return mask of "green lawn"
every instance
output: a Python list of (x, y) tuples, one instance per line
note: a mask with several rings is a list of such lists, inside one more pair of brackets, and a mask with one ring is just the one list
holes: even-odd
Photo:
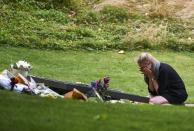
[[(116, 104), (100, 103), (76, 101), (55, 100), (47, 98), (41, 98), (37, 96), (22, 95), (20, 94), (3, 90), (0, 90), (0, 131), (27, 130), (75, 130), (116, 130), (114, 131), (123, 130), (157, 130), (161, 131), (174, 130), (193, 130), (192, 122), (193, 124), (194, 109), (192, 108), (181, 106), (165, 106), (142, 104), (144, 105), (134, 105), (129, 103), (123, 104)], [(32, 75), (42, 76), (54, 79), (75, 82), (80, 81), (88, 84), (93, 80), (98, 79), (106, 75), (111, 76), (110, 88), (115, 88), (129, 93), (146, 96), (147, 94), (147, 88), (143, 80), (143, 77), (138, 70), (135, 60), (140, 51), (127, 52), (124, 54), (118, 54), (117, 51), (106, 51), (104, 52), (75, 50), (63, 51), (39, 50), (23, 48), (11, 48), (0, 47), (0, 69), (2, 70), (8, 68), (9, 64), (21, 59), (24, 59), (30, 62), (33, 66)], [(171, 64), (179, 73), (185, 82), (189, 95), (187, 102), (194, 102), (194, 89), (192, 79), (193, 81), (194, 60), (193, 53), (187, 52), (157, 51), (149, 51), (161, 61)]]
[[(136, 63), (137, 56), (141, 53), (138, 51), (127, 52), (124, 54), (118, 54), (117, 51), (98, 51), (75, 51), (59, 51), (43, 50), (39, 50), (20, 48), (6, 48), (0, 47), (0, 70), (8, 68), (10, 64), (19, 60), (22, 59), (29, 61), (32, 64), (33, 68), (31, 75), (46, 77), (59, 80), (74, 82), (82, 82), (88, 84), (93, 80), (99, 79), (107, 75), (111, 77), (110, 88), (114, 88), (120, 90), (132, 93), (147, 96), (147, 87), (143, 79), (143, 75), (138, 71), (138, 67)], [(176, 69), (185, 82), (189, 95), (188, 102), (194, 102), (194, 96), (191, 94), (194, 94), (193, 75), (194, 77), (194, 62), (193, 53), (185, 52), (160, 51), (151, 51), (152, 54), (157, 57), (160, 61), (169, 63)]]
[(187, 130), (192, 130), (194, 129), (192, 125), (194, 121), (193, 117), (194, 113), (194, 109), (192, 108), (181, 106), (166, 106), (148, 105), (116, 104), (96, 103), (90, 102), (74, 101), (56, 100), (17, 94), (12, 92), (4, 91), (0, 90), (0, 113), (1, 111), (0, 120), (0, 131), (12, 131), (16, 130), (23, 131), (40, 131), (45, 130), (49, 131), (58, 130), (84, 131), (88, 130), (115, 131), (133, 130), (138, 131), (143, 130), (156, 131)]

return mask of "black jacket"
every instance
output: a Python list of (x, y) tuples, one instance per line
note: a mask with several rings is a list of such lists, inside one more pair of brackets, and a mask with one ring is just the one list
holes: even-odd
[[(183, 81), (176, 71), (169, 65), (164, 63), (160, 63), (158, 79), (157, 80), (159, 86), (158, 91), (158, 93), (154, 91), (155, 92), (150, 91), (148, 87), (148, 89), (151, 95), (155, 96), (157, 95), (162, 96), (168, 100), (170, 104), (181, 104), (187, 99), (188, 95), (186, 91), (185, 86)], [(145, 78), (146, 83), (148, 84), (148, 78)]]

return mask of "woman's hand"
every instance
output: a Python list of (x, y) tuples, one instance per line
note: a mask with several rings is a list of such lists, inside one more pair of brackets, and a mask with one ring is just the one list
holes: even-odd
[(139, 63), (140, 70), (142, 73), (150, 79), (153, 79), (154, 75), (152, 74), (154, 74), (152, 70), (152, 63), (148, 61), (140, 64)]
[(147, 67), (146, 67), (142, 69), (143, 74), (145, 75), (150, 79), (152, 79), (154, 76), (152, 70)]

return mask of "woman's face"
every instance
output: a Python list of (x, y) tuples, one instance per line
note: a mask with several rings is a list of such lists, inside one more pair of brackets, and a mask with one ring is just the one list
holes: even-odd
[(149, 61), (145, 61), (141, 63), (140, 62), (139, 67), (141, 72), (144, 73), (145, 69), (147, 69), (151, 70), (152, 66), (151, 62)]

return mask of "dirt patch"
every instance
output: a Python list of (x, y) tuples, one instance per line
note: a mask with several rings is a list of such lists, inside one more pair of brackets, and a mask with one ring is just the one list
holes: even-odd
[(185, 0), (184, 6), (182, 10), (181, 8), (181, 10), (176, 12), (176, 16), (183, 18), (189, 18), (194, 17), (194, 0)]
[(128, 7), (129, 5), (128, 1), (126, 0), (105, 0), (100, 3), (94, 6), (94, 10), (96, 11), (100, 11), (101, 10), (106, 6), (111, 5), (109, 6), (123, 7)]
[[(155, 3), (159, 4), (157, 6), (159, 7), (161, 2), (159, 1), (161, 0), (153, 0), (149, 2), (147, 1), (137, 2), (134, 0), (102, 0), (102, 2), (96, 5), (94, 5), (94, 9), (95, 11), (99, 11), (103, 9), (104, 7), (109, 5), (112, 6), (128, 8), (131, 11), (138, 11), (143, 14), (147, 13), (156, 5), (152, 4)], [(169, 11), (170, 10), (172, 14), (173, 11), (173, 15), (176, 17), (185, 18), (190, 18), (194, 17), (194, 0), (165, 0), (162, 4), (166, 5)]]

